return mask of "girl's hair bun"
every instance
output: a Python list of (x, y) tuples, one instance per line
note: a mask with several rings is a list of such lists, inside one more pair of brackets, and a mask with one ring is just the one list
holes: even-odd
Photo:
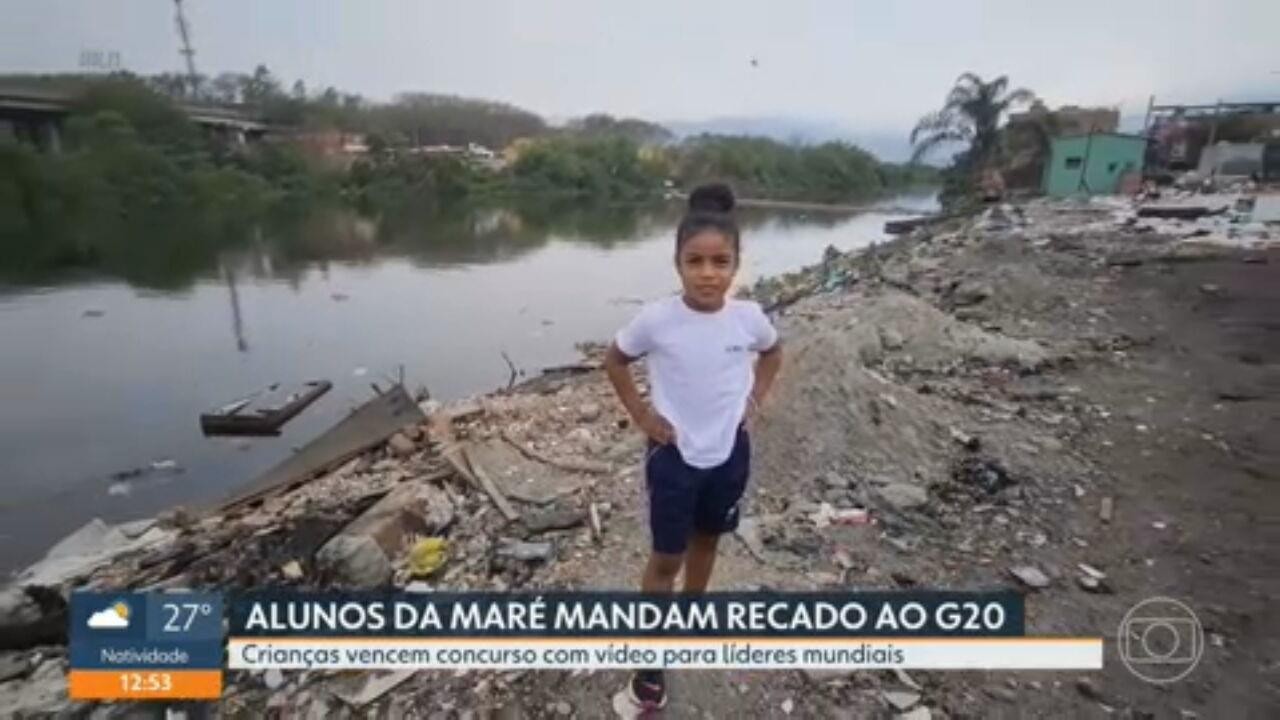
[(735, 206), (735, 199), (732, 189), (724, 183), (713, 183), (699, 186), (692, 191), (688, 200), (688, 204), (690, 212), (711, 212), (725, 214), (730, 213)]

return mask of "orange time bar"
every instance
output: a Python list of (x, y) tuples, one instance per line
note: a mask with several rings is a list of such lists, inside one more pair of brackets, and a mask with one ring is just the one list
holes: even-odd
[(222, 695), (222, 670), (71, 670), (68, 676), (70, 698), (74, 700), (133, 700), (190, 699), (194, 700), (217, 699)]

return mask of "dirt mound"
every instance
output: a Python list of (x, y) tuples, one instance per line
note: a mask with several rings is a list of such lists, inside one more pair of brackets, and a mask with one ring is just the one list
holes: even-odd
[(806, 323), (802, 317), (782, 321), (787, 358), (776, 392), (758, 426), (757, 460), (760, 476), (775, 482), (811, 483), (824, 474), (834, 473), (859, 486), (904, 482), (923, 483), (946, 475), (954, 444), (951, 428), (966, 421), (957, 411), (955, 404), (896, 381), (884, 368), (905, 369), (929, 375), (954, 373), (958, 368), (1000, 366), (1027, 371), (1044, 363), (1049, 355), (1039, 344), (992, 334), (952, 318), (919, 299), (895, 290), (869, 296), (849, 295), (819, 323)]

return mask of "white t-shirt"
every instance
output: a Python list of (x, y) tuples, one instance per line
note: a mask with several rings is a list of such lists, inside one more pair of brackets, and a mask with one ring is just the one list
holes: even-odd
[(619, 349), (631, 358), (645, 356), (654, 408), (674, 426), (677, 446), (686, 464), (703, 469), (721, 465), (731, 454), (754, 381), (754, 361), (757, 353), (774, 347), (779, 335), (757, 303), (730, 298), (720, 310), (712, 313), (694, 311), (677, 295), (650, 303), (614, 338)]

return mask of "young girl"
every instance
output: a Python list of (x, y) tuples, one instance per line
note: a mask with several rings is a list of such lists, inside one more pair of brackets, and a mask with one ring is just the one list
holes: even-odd
[[(734, 197), (727, 185), (697, 187), (689, 198), (689, 210), (676, 231), (675, 263), (683, 293), (650, 303), (617, 335), (606, 356), (605, 368), (618, 396), (635, 423), (650, 439), (645, 468), (653, 549), (642, 576), (641, 590), (656, 593), (672, 593), (676, 576), (683, 566), (685, 594), (705, 591), (714, 565), (719, 536), (738, 527), (738, 505), (747, 484), (750, 460), (749, 421), (764, 400), (782, 363), (778, 334), (758, 304), (726, 297), (740, 262), (740, 232), (732, 216)], [(662, 708), (667, 699), (661, 670), (641, 670), (632, 676), (629, 687), (632, 702), (645, 709)], [(652, 406), (642, 400), (627, 365), (641, 357), (646, 358)]]

